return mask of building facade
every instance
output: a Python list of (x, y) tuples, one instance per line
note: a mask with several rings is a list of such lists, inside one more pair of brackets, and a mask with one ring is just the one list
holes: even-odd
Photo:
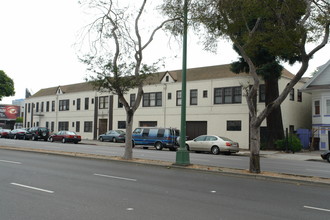
[[(249, 149), (249, 112), (245, 98), (244, 89), (250, 86), (253, 81), (249, 75), (244, 73), (236, 74), (230, 71), (230, 65), (214, 66), (188, 69), (187, 73), (186, 118), (187, 136), (191, 139), (202, 134), (213, 134), (227, 137), (239, 142), (241, 148)], [(26, 100), (25, 107), (25, 127), (40, 126), (46, 126), (53, 131), (66, 130), (76, 131), (86, 139), (97, 139), (98, 135), (112, 129), (126, 129), (126, 113), (117, 96), (112, 94), (95, 91), (89, 83), (76, 84), (43, 89)], [(181, 116), (181, 101), (182, 97), (181, 86), (181, 70), (152, 73), (145, 82), (143, 98), (139, 107), (134, 116), (134, 127), (147, 126), (180, 128)], [(283, 125), (292, 130), (311, 127), (310, 95), (301, 93), (300, 88), (306, 83), (302, 80), (295, 87), (282, 105)], [(279, 83), (280, 92), (294, 75), (284, 70)], [(261, 83), (258, 96), (258, 109), (263, 109), (265, 97), (263, 84)], [(137, 90), (133, 89), (124, 96), (131, 104), (135, 101)], [(265, 121), (262, 126), (265, 127)]]
[(306, 83), (302, 89), (305, 93), (311, 94), (312, 103), (310, 107), (312, 112), (312, 130), (313, 136), (319, 138), (319, 150), (329, 150), (330, 136), (330, 75), (330, 60), (325, 64), (317, 69), (318, 70), (310, 80)]

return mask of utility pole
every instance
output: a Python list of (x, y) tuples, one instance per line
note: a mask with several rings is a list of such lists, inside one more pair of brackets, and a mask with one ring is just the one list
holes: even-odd
[(186, 83), (187, 61), (187, 34), (188, 24), (187, 20), (188, 8), (188, 0), (184, 0), (184, 21), (183, 42), (183, 55), (182, 76), (182, 84), (181, 97), (182, 95), (181, 104), (181, 119), (180, 140), (180, 146), (177, 152), (176, 153), (176, 165), (186, 166), (190, 164), (190, 160), (189, 153), (186, 148), (185, 144), (186, 138)]

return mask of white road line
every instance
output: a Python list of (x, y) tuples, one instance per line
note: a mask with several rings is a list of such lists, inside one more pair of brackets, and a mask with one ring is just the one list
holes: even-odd
[(112, 176), (101, 174), (95, 174), (93, 175), (98, 176), (110, 178), (123, 180), (132, 181), (137, 181), (137, 179), (126, 178), (122, 177)]
[(330, 212), (330, 209), (326, 209), (315, 207), (308, 206), (304, 206), (304, 208), (317, 210), (322, 211)]
[(30, 186), (20, 184), (16, 183), (10, 183), (13, 185), (21, 187), (35, 190), (49, 193), (54, 193), (54, 191), (47, 190), (43, 189)]
[(10, 163), (15, 164), (23, 164), (20, 162), (10, 161), (4, 160), (0, 160), (0, 162)]
[(330, 173), (330, 171), (326, 170), (322, 170), (312, 169), (307, 169), (305, 170), (312, 171), (323, 172)]

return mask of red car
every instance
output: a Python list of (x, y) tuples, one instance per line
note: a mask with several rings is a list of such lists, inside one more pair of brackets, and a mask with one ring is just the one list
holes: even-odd
[(60, 131), (57, 133), (55, 133), (50, 136), (48, 140), (51, 142), (56, 141), (61, 141), (62, 143), (71, 142), (75, 143), (76, 144), (81, 141), (81, 136), (76, 134), (75, 132), (71, 131)]
[(7, 129), (1, 129), (0, 132), (0, 138), (7, 138), (10, 136), (8, 136), (11, 130)]

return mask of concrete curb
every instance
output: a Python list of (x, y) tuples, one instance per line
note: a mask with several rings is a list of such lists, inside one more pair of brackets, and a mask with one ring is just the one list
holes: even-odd
[(247, 170), (243, 169), (228, 168), (222, 167), (209, 166), (194, 164), (189, 165), (185, 166), (176, 165), (170, 162), (155, 160), (151, 160), (135, 158), (132, 160), (126, 160), (121, 157), (115, 156), (110, 156), (94, 154), (89, 154), (76, 152), (72, 152), (49, 150), (42, 149), (24, 148), (18, 147), (0, 146), (0, 149), (39, 153), (57, 155), (75, 157), (95, 159), (108, 160), (121, 162), (141, 164), (145, 165), (162, 166), (168, 169), (174, 168), (208, 172), (215, 172), (220, 174), (229, 176), (246, 177), (261, 180), (268, 180), (288, 183), (309, 185), (314, 184), (328, 186), (330, 186), (330, 178), (326, 178), (309, 176), (288, 174), (281, 173), (269, 172), (264, 171), (259, 174), (255, 174), (251, 173)]

